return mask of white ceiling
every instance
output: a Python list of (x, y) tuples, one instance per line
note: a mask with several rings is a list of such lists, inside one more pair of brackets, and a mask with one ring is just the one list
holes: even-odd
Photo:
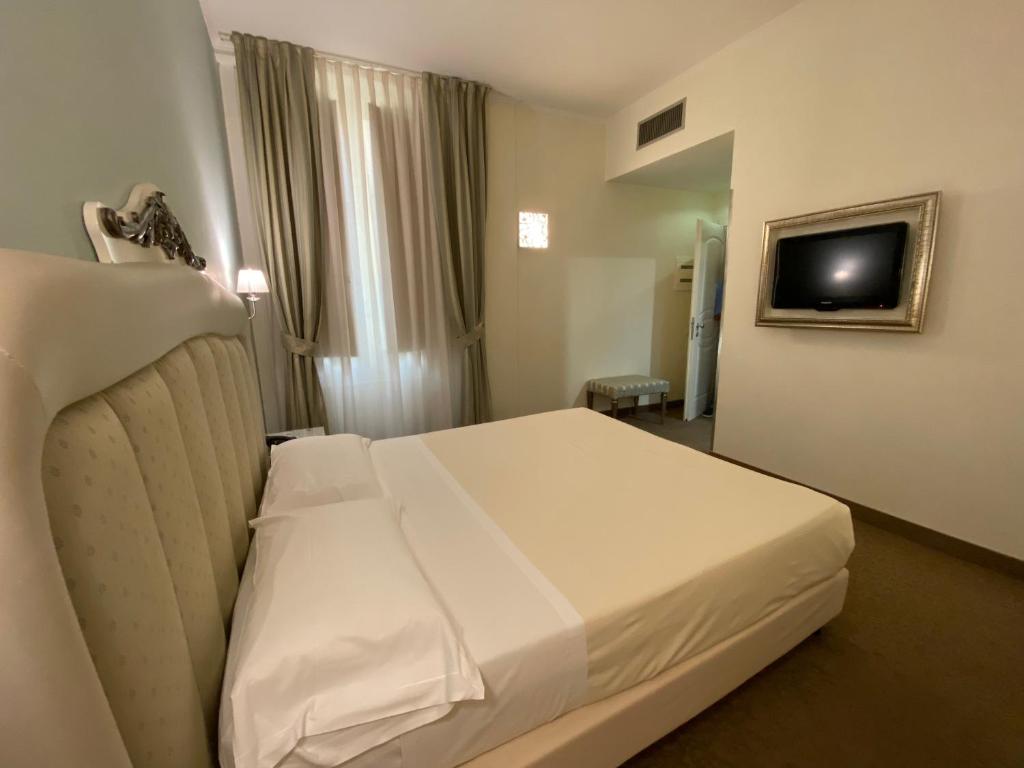
[(200, 0), (212, 37), (235, 30), (286, 40), (329, 52), (416, 70), (427, 70), (487, 82), (501, 92), (529, 102), (591, 115), (608, 115), (796, 4), (799, 0)]

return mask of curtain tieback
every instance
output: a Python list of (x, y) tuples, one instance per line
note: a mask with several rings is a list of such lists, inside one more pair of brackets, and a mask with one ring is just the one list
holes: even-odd
[(282, 339), (285, 349), (292, 354), (307, 357), (313, 357), (317, 350), (317, 346), (316, 342), (303, 339), (286, 333), (282, 333)]
[(472, 330), (461, 336), (457, 337), (456, 341), (462, 344), (463, 347), (469, 347), (479, 342), (482, 338), (484, 330), (484, 323), (480, 322)]

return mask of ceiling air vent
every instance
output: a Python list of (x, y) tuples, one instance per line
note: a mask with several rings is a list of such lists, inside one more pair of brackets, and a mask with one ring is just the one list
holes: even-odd
[(650, 117), (638, 123), (637, 150), (676, 131), (681, 130), (685, 123), (685, 98)]

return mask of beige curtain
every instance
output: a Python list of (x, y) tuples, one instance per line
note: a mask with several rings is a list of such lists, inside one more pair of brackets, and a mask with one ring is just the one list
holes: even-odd
[(290, 429), (322, 426), (325, 422), (323, 402), (314, 358), (320, 327), (323, 290), (324, 211), (319, 124), (313, 49), (234, 32), (232, 36), (235, 52), (243, 132), (250, 186), (262, 253), (273, 299), (279, 311), (283, 329), (282, 340), (290, 356), (286, 418)]
[(485, 100), (490, 89), (486, 85), (423, 72), (422, 83), (427, 174), (435, 202), (439, 245), (445, 273), (449, 310), (454, 322), (461, 361), (461, 424), (483, 423), (490, 418), (490, 399), (484, 333), (483, 253), (486, 198)]

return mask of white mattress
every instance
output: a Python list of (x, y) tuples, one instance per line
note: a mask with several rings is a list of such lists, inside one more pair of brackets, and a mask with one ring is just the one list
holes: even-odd
[[(426, 575), (446, 603), (489, 687), (484, 702), (459, 705), (447, 716), (349, 764), (354, 768), (371, 765), (442, 768), (459, 764), (574, 707), (632, 687), (744, 630), (801, 594), (829, 580), (842, 570), (854, 543), (848, 509), (826, 496), (746, 470), (660, 439), (590, 411), (577, 409), (372, 444), (371, 453), (381, 483), (403, 506), (403, 527)], [(578, 659), (552, 658), (543, 644), (523, 644), (515, 639), (525, 603), (488, 590), (490, 564), (473, 557), (477, 532), (458, 529), (484, 517), (534, 570), (534, 584), (569, 627), (574, 611), (585, 630), (587, 680), (583, 691), (557, 697), (551, 682), (560, 675), (559, 685), (578, 685)]]
[(843, 568), (854, 545), (849, 509), (828, 496), (705, 455), (586, 409), (572, 409), (426, 435), (421, 439), (445, 468), (529, 560), (573, 605), (585, 622), (588, 650), (589, 701), (603, 698), (648, 679), (756, 622), (799, 593), (830, 578)]

